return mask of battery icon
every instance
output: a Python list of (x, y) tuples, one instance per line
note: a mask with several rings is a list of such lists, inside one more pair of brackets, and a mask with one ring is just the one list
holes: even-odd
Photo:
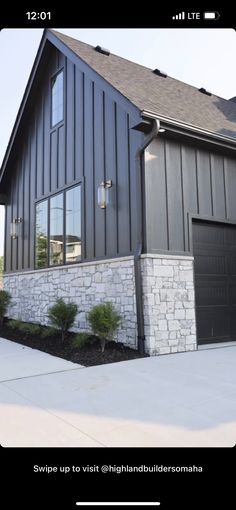
[(214, 11), (215, 12), (204, 12), (203, 15), (205, 20), (215, 20), (219, 19), (220, 15), (218, 12)]

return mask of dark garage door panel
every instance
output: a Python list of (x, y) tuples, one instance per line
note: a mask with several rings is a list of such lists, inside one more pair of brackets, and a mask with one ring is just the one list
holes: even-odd
[(193, 250), (194, 256), (195, 278), (196, 311), (198, 342), (203, 343), (222, 341), (230, 341), (236, 339), (236, 227), (219, 224), (203, 222), (193, 222)]
[(229, 331), (229, 315), (227, 309), (221, 309), (217, 310), (217, 313), (211, 309), (207, 310), (203, 308), (199, 308), (197, 311), (198, 335), (199, 344), (203, 340), (212, 341), (216, 342), (220, 339), (229, 340), (230, 336)]

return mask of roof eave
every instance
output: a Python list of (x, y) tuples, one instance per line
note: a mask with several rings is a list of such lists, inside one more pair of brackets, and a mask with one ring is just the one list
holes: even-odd
[(147, 110), (143, 110), (141, 115), (145, 118), (155, 118), (161, 121), (161, 127), (169, 131), (175, 132), (186, 135), (192, 138), (195, 138), (215, 144), (223, 146), (232, 150), (232, 149), (236, 151), (236, 139), (234, 138), (219, 134), (202, 128), (198, 126), (193, 125), (180, 121), (176, 119), (166, 117), (158, 113), (149, 111)]

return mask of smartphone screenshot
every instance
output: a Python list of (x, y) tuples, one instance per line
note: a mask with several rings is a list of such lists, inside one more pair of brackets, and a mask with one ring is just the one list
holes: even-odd
[(5, 482), (10, 478), (15, 489), (5, 495), (11, 504), (29, 508), (121, 508), (158, 507), (162, 510), (180, 508), (228, 507), (232, 499), (231, 466), (236, 440), (236, 199), (236, 69), (233, 61), (236, 50), (235, 22), (227, 17), (224, 9), (194, 11), (168, 8), (155, 21), (145, 16), (135, 24), (119, 15), (105, 26), (86, 17), (83, 24), (73, 13), (50, 8), (31, 11), (19, 8), (14, 17), (7, 15), (1, 22), (0, 41), (0, 314), (0, 460)]

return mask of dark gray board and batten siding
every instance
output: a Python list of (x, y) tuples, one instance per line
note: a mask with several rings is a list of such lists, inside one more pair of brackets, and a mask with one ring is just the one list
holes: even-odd
[[(26, 112), (20, 137), (20, 141), (11, 158), (11, 175), (6, 186), (7, 201), (6, 208), (6, 233), (5, 237), (6, 251), (6, 272), (25, 271), (34, 268), (35, 201), (40, 200), (68, 186), (81, 182), (83, 187), (84, 195), (83, 199), (84, 207), (83, 251), (85, 260), (129, 254), (134, 251), (137, 240), (138, 215), (142, 213), (137, 211), (137, 178), (135, 164), (135, 153), (142, 140), (142, 134), (129, 129), (139, 121), (139, 111), (134, 107), (87, 66), (77, 58), (76, 64), (48, 43), (45, 60), (39, 70), (39, 79), (32, 92), (30, 104), (30, 111)], [(64, 120), (52, 129), (50, 115), (50, 86), (52, 75), (64, 68), (65, 105)], [(97, 205), (97, 185), (105, 179), (112, 179), (113, 185), (111, 189), (111, 203), (106, 210), (101, 210)], [(23, 217), (22, 231), (16, 240), (10, 238), (10, 222), (17, 217)]]
[(146, 243), (146, 252), (153, 253), (170, 252), (174, 254), (192, 253), (191, 238), (191, 216), (197, 216), (214, 220), (229, 221), (236, 222), (236, 161), (232, 158), (222, 154), (203, 149), (187, 143), (183, 144), (160, 136), (146, 149), (145, 161)]

